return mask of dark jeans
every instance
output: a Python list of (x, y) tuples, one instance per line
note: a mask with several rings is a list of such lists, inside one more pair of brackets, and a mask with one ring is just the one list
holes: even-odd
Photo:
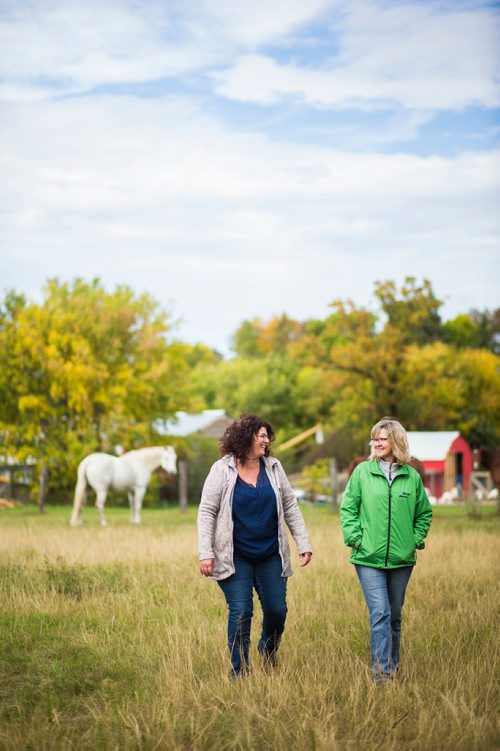
[(401, 621), (401, 614), (407, 585), (413, 570), (413, 566), (391, 569), (379, 569), (367, 566), (355, 565), (356, 570), (369, 611), (370, 619), (371, 653), (373, 677), (377, 681), (386, 677), (391, 677), (397, 669), (400, 655)]
[(258, 646), (259, 651), (267, 661), (273, 663), (285, 625), (287, 611), (286, 600), (286, 578), (282, 576), (282, 561), (278, 553), (263, 561), (253, 562), (234, 556), (235, 574), (218, 582), (225, 596), (228, 607), (228, 641), (233, 673), (239, 675), (248, 671), (250, 641), (251, 621), (253, 613), (253, 589), (255, 589), (259, 597), (263, 613), (262, 631)]

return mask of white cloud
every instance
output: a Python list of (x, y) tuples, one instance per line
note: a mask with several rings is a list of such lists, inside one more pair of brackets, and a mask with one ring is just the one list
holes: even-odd
[(393, 196), (395, 185), (402, 201), (421, 194), (433, 199), (445, 195), (457, 197), (484, 188), (490, 190), (497, 183), (491, 154), (465, 154), (454, 160), (436, 157), (425, 159), (410, 155), (352, 154), (313, 146), (274, 142), (262, 135), (231, 132), (182, 99), (138, 100), (126, 97), (101, 97), (97, 99), (65, 100), (49, 104), (25, 104), (10, 107), (2, 127), (5, 141), (13, 145), (10, 153), (5, 153), (2, 170), (6, 191), (4, 208), (14, 200), (33, 202), (50, 210), (82, 212), (141, 211), (181, 203), (198, 210), (200, 203), (273, 205), (296, 200), (311, 202)]
[[(268, 104), (290, 96), (314, 107), (369, 108), (400, 106), (423, 109), (463, 108), (472, 104), (499, 106), (500, 98), (495, 72), (497, 64), (498, 14), (484, 6), (462, 11), (460, 4), (445, 8), (437, 4), (411, 3), (397, 5), (369, 2), (346, 3), (341, 0), (276, 0), (270, 6), (267, 0), (211, 0), (133, 3), (125, 0), (73, 2), (39, 2), (14, 4), (0, 16), (0, 66), (4, 80), (0, 93), (2, 98), (14, 101), (81, 93), (102, 85), (143, 83), (214, 71), (217, 93), (235, 100)], [(296, 42), (315, 46), (324, 56), (306, 65), (292, 58)], [(284, 64), (260, 50), (271, 43), (289, 52), (290, 61)], [(314, 22), (316, 29), (313, 37), (302, 36)], [(318, 37), (318, 23), (324, 27)]]
[(116, 0), (104, 3), (96, 0), (45, 3), (40, 1), (27, 4), (19, 3), (0, 15), (0, 67), (7, 82), (0, 90), (0, 97), (16, 101), (85, 91), (101, 85), (149, 82), (179, 76), (231, 60), (236, 52), (282, 38), (302, 24), (315, 18), (318, 13), (332, 4), (331, 0), (312, 0), (306, 5), (300, 0), (275, 0), (271, 7), (266, 0), (246, 0), (236, 3), (225, 0), (201, 0), (187, 4), (180, 0), (167, 3), (153, 1), (138, 3)]
[[(331, 149), (272, 141), (264, 136), (230, 132), (190, 103), (177, 99), (143, 100), (105, 97), (10, 106), (0, 126), (0, 140), (10, 146), (0, 161), (3, 240), (0, 249), (0, 275), (2, 286), (38, 292), (47, 276), (101, 278), (108, 284), (125, 283), (150, 292), (162, 302), (174, 302), (174, 313), (187, 321), (180, 334), (224, 348), (227, 338), (243, 318), (285, 311), (298, 317), (326, 315), (329, 301), (348, 295), (361, 302), (369, 301), (375, 278), (402, 278), (407, 272), (432, 278), (439, 294), (456, 294), (457, 311), (494, 304), (497, 294), (493, 251), (499, 235), (495, 207), (498, 203), (500, 153), (463, 154), (453, 159), (397, 155), (342, 153)], [(470, 268), (469, 282), (463, 287), (463, 267)]]
[[(0, 12), (1, 119), (0, 284), (36, 296), (47, 278), (99, 277), (109, 286), (125, 282), (138, 291), (147, 290), (186, 321), (180, 335), (226, 349), (226, 339), (244, 317), (286, 312), (299, 318), (325, 315), (331, 299), (350, 296), (360, 304), (371, 301), (374, 279), (401, 279), (407, 274), (432, 278), (438, 295), (450, 297), (449, 313), (497, 305), (499, 152), (463, 153), (451, 158), (402, 153), (405, 143), (415, 138), (439, 108), (465, 108), (475, 102), (489, 108), (499, 101), (494, 76), (496, 14), (474, 3), (405, 3), (334, 0), (241, 0), (168, 0), (87, 0), (20, 0), (2, 5)], [(134, 84), (168, 78), (183, 96), (166, 95), (152, 84), (140, 97), (110, 95), (111, 84)], [(357, 107), (358, 115), (323, 117), (312, 110)], [(255, 108), (238, 108), (238, 101), (285, 105), (255, 116)], [(288, 129), (289, 101), (299, 102), (295, 140)], [(481, 135), (481, 119), (462, 130)], [(388, 108), (384, 115), (365, 118), (366, 110)], [(397, 143), (400, 154), (375, 153)], [(315, 134), (335, 122), (315, 143)], [(268, 132), (265, 120), (268, 116), (276, 119)], [(213, 96), (213, 87), (232, 103)]]
[(146, 2), (140, 4), (116, 1), (105, 3), (89, 0), (85, 2), (42, 2), (13, 6), (11, 13), (4, 13), (0, 20), (0, 66), (4, 77), (9, 82), (2, 91), (4, 97), (17, 99), (35, 98), (34, 90), (39, 89), (39, 95), (51, 96), (84, 91), (100, 85), (154, 81), (178, 75), (222, 60), (214, 45), (199, 45), (184, 24), (190, 20), (183, 17), (182, 4)]
[(399, 106), (426, 109), (459, 109), (473, 105), (496, 107), (500, 105), (500, 89), (496, 74), (498, 61), (497, 44), (500, 28), (498, 15), (489, 10), (439, 12), (437, 8), (415, 4), (385, 8), (369, 3), (359, 2), (350, 6), (350, 10), (331, 30), (333, 40), (337, 34), (341, 49), (327, 61), (306, 66), (297, 62), (281, 63), (265, 54), (241, 55), (231, 67), (214, 73), (218, 94), (241, 101), (271, 104), (289, 96), (314, 107), (373, 109)]
[(213, 20), (212, 33), (250, 48), (255, 48), (259, 46), (284, 39), (302, 26), (312, 21), (316, 21), (329, 11), (344, 5), (342, 0), (283, 0), (252, 0), (204, 0), (203, 5), (206, 15), (202, 15), (197, 24), (197, 28), (206, 27), (209, 19)]

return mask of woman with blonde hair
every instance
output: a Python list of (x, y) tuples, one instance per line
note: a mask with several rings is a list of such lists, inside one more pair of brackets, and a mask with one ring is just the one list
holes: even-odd
[(401, 614), (407, 585), (416, 562), (416, 550), (423, 549), (432, 518), (432, 510), (419, 473), (409, 466), (410, 454), (406, 431), (398, 421), (389, 417), (384, 417), (374, 425), (371, 431), (371, 457), (356, 467), (347, 485), (340, 512), (341, 526), (345, 544), (352, 549), (351, 560), (355, 567), (368, 608), (370, 616), (372, 674), (375, 682), (380, 683), (391, 679), (397, 671), (400, 656)]

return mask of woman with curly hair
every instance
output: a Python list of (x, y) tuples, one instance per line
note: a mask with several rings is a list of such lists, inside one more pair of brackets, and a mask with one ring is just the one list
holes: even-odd
[(287, 613), (286, 596), (286, 580), (292, 573), (286, 525), (290, 531), (298, 547), (300, 567), (310, 563), (312, 552), (303, 517), (288, 479), (279, 461), (270, 455), (270, 446), (275, 434), (270, 423), (254, 415), (244, 415), (227, 428), (221, 442), (221, 457), (212, 467), (204, 484), (198, 515), (200, 573), (217, 581), (224, 594), (228, 608), (228, 643), (231, 661), (230, 678), (238, 678), (248, 673), (251, 622), (253, 611), (253, 588), (257, 592), (263, 612), (262, 631), (258, 648), (266, 666), (276, 667), (276, 654), (284, 628)]

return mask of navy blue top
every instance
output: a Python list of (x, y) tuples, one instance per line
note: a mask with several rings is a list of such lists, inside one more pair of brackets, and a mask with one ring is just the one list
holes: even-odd
[(234, 525), (233, 536), (235, 554), (254, 562), (263, 560), (279, 551), (278, 538), (278, 522), (276, 497), (265, 468), (264, 463), (261, 459), (256, 487), (246, 482), (238, 475), (233, 495), (232, 512)]

